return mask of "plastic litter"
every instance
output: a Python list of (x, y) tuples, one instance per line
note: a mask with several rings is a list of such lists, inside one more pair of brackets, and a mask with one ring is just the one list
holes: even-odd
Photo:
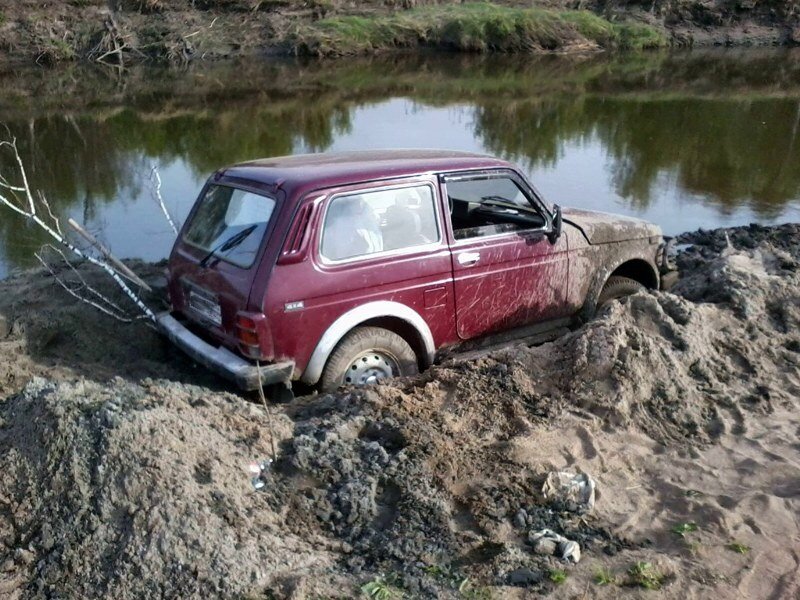
[(251, 476), (251, 483), (254, 489), (257, 491), (264, 489), (266, 485), (266, 475), (269, 471), (272, 461), (271, 459), (265, 459), (265, 460), (253, 462), (248, 466), (248, 471)]
[(530, 532), (529, 536), (529, 540), (533, 548), (534, 553), (545, 555), (554, 555), (564, 560), (578, 563), (581, 558), (581, 552), (579, 544), (549, 529), (544, 529), (534, 532)]
[(545, 498), (563, 504), (566, 510), (579, 513), (587, 513), (593, 509), (595, 502), (595, 493), (596, 483), (589, 475), (582, 473), (575, 473), (560, 471), (549, 472), (542, 488), (542, 492)]

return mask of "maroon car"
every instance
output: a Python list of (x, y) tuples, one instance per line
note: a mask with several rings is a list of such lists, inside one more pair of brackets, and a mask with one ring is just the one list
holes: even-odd
[(177, 240), (169, 261), (169, 291), (173, 311), (159, 315), (160, 330), (193, 358), (245, 388), (299, 380), (329, 391), (341, 385), (372, 383), (388, 377), (415, 374), (446, 352), (503, 343), (513, 338), (542, 339), (592, 315), (600, 303), (646, 288), (660, 288), (668, 268), (664, 241), (659, 227), (633, 218), (555, 207), (544, 199), (513, 164), (489, 156), (447, 151), (404, 150), (291, 156), (244, 163), (218, 170), (206, 183)]

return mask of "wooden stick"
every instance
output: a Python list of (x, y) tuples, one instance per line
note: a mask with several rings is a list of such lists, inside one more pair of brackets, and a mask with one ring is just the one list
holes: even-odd
[(270, 432), (270, 437), (272, 457), (272, 464), (275, 465), (277, 458), (275, 442), (275, 433), (272, 421), (272, 416), (263, 388), (261, 374), (260, 361), (256, 361), (258, 381), (258, 386), (259, 396), (267, 415), (268, 425)]
[(104, 258), (113, 264), (116, 269), (126, 278), (148, 291), (152, 291), (152, 288), (142, 280), (131, 270), (123, 263), (118, 259), (101, 243), (91, 234), (70, 217), (67, 224), (103, 254)]

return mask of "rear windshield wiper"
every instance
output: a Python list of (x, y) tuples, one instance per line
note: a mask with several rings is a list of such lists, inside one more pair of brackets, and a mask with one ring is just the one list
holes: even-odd
[(217, 252), (226, 252), (238, 246), (251, 234), (257, 229), (258, 224), (254, 224), (250, 226), (226, 239), (226, 240), (210, 251), (199, 263), (200, 267), (205, 267), (212, 257), (214, 257)]

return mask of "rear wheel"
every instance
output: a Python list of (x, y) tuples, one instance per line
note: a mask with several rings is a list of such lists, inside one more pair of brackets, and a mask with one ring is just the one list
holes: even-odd
[(343, 385), (369, 385), (394, 377), (418, 374), (417, 358), (411, 346), (400, 336), (388, 330), (375, 327), (358, 327), (345, 336), (336, 347), (329, 358), (321, 376), (319, 386), (323, 392), (331, 392)]
[(645, 289), (642, 284), (630, 278), (619, 276), (611, 276), (607, 281), (602, 290), (598, 299), (597, 307), (599, 309), (607, 305), (610, 301), (634, 294)]

